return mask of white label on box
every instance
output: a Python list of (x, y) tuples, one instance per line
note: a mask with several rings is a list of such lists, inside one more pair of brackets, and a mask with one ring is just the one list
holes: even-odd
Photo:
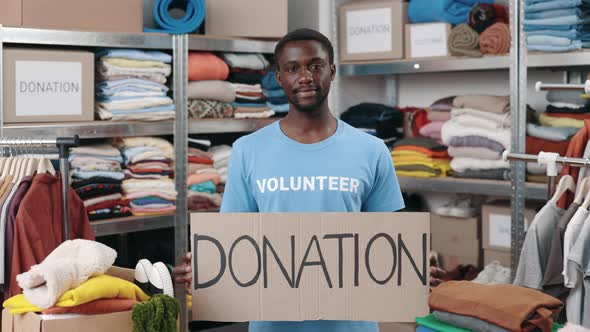
[(16, 116), (40, 116), (63, 115), (82, 115), (82, 64), (78, 62), (42, 61), (16, 61), (15, 68)]
[(427, 57), (444, 56), (448, 55), (447, 46), (447, 28), (446, 24), (429, 24), (425, 25), (410, 25), (411, 51), (411, 57)]
[(378, 8), (380, 9), (357, 10), (346, 12), (347, 54), (371, 53), (380, 52), (388, 52), (392, 51), (392, 8)]
[[(489, 235), (490, 237), (489, 242), (491, 246), (510, 248), (511, 246), (511, 216), (502, 214), (489, 214)], [(525, 233), (528, 229), (528, 221), (525, 217), (524, 223), (524, 227)]]

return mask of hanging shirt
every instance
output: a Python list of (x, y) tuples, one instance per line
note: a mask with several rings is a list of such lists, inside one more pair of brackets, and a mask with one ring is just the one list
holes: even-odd
[(551, 248), (551, 238), (553, 230), (556, 224), (565, 211), (557, 207), (558, 206), (550, 200), (537, 214), (533, 220), (528, 230), (524, 241), (518, 266), (515, 277), (514, 284), (535, 289), (541, 289), (544, 274), (549, 257)]
[(581, 230), (589, 214), (587, 210), (582, 207), (580, 207), (572, 219), (569, 223), (566, 229), (564, 236), (564, 246), (563, 250), (564, 260), (564, 268), (563, 272), (564, 278), (564, 282), (565, 286), (569, 288), (573, 288), (577, 282), (577, 277), (576, 268), (570, 265), (568, 262), (570, 250), (574, 245), (577, 241)]
[(568, 253), (567, 259), (566, 272), (567, 279), (573, 288), (567, 299), (566, 306), (568, 322), (576, 324), (582, 324), (586, 327), (590, 327), (590, 232), (590, 220), (587, 219), (582, 221), (582, 226), (576, 229), (576, 234), (579, 234)]
[[(278, 121), (235, 142), (228, 169), (228, 177), (220, 212), (387, 212), (402, 209), (404, 204), (390, 154), (383, 141), (360, 131), (339, 120), (335, 134), (320, 142), (311, 144), (303, 144), (293, 140), (283, 133)], [(375, 322), (330, 321), (279, 322), (257, 322), (250, 322), (250, 331), (260, 332), (273, 331), (291, 332), (300, 331), (362, 332), (379, 331)]]
[[(31, 186), (22, 201), (16, 218), (10, 283), (8, 295), (12, 296), (22, 292), (16, 281), (17, 275), (29, 270), (31, 266), (39, 263), (60, 244), (64, 241), (64, 220), (62, 210), (62, 198), (61, 175), (54, 176), (47, 173), (34, 176)], [(70, 188), (70, 223), (71, 239), (78, 238), (91, 240), (95, 238), (83, 203), (74, 190)]]

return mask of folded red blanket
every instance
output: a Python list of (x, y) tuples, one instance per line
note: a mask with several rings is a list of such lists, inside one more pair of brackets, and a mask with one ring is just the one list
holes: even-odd
[(211, 53), (203, 52), (190, 52), (188, 58), (188, 77), (189, 81), (218, 80), (227, 80), (229, 73), (229, 68), (225, 62), (222, 59)]
[(73, 307), (53, 307), (42, 311), (42, 314), (52, 315), (59, 314), (74, 314), (91, 315), (106, 314), (126, 311), (131, 310), (133, 306), (138, 302), (133, 299), (100, 299)]
[(483, 54), (505, 54), (509, 53), (510, 49), (510, 43), (511, 41), (509, 25), (505, 23), (495, 23), (483, 32), (480, 37), (480, 48)]

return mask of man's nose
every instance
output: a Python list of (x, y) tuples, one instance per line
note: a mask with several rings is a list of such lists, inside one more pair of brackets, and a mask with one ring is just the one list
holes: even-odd
[(309, 70), (305, 69), (303, 69), (298, 79), (298, 83), (308, 83), (313, 81), (313, 76), (311, 72)]

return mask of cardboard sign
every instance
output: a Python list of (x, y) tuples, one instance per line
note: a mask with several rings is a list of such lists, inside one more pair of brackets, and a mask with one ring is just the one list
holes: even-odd
[(412, 322), (416, 316), (428, 314), (428, 292), (429, 213), (311, 213), (225, 214), (197, 213), (191, 215), (191, 243), (193, 255), (193, 320), (238, 322), (255, 320), (272, 321), (329, 320), (355, 320), (389, 322)]

